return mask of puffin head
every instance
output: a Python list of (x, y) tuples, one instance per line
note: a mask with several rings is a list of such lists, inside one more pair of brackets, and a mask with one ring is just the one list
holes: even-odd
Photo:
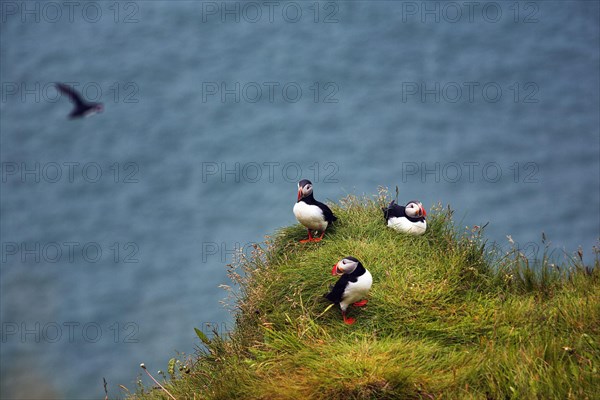
[(417, 201), (409, 201), (405, 207), (405, 211), (406, 215), (412, 218), (421, 218), (426, 216), (426, 211), (422, 204), (423, 203), (421, 203)]
[(340, 275), (352, 273), (356, 269), (360, 263), (360, 261), (353, 257), (349, 256), (341, 260), (333, 266), (332, 275)]
[(300, 201), (301, 199), (306, 197), (313, 193), (313, 189), (312, 184), (313, 183), (308, 180), (304, 179), (298, 182), (298, 195), (297, 200)]

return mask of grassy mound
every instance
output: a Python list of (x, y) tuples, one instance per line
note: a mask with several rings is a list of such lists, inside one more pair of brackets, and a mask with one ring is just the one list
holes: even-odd
[[(282, 229), (249, 259), (243, 259), (240, 265), (231, 266), (230, 275), (239, 288), (236, 292), (236, 328), (226, 337), (204, 338), (196, 357), (170, 364), (171, 379), (163, 384), (178, 400), (185, 399), (487, 399), (569, 399), (599, 399), (600, 393), (600, 268), (597, 251), (593, 268), (585, 267), (580, 257), (568, 257), (557, 267), (544, 255), (535, 267), (516, 249), (504, 253), (489, 250), (478, 228), (459, 231), (453, 224), (451, 211), (439, 208), (429, 213), (427, 234), (416, 238), (384, 228), (381, 207), (389, 200), (382, 196), (374, 199), (349, 197), (331, 207), (339, 220), (320, 243), (298, 244), (307, 232), (299, 225)], [(332, 265), (348, 254), (357, 257), (373, 275), (374, 282), (367, 307), (349, 309), (349, 315), (358, 319), (354, 326), (344, 325), (338, 307), (331, 307), (322, 297), (337, 278), (330, 275)], [(141, 388), (134, 397), (140, 399), (169, 399), (163, 390)]]

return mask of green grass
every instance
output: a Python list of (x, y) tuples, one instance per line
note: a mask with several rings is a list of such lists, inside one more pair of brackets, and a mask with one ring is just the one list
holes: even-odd
[[(535, 265), (516, 250), (501, 253), (488, 250), (480, 228), (458, 229), (452, 221), (452, 211), (439, 207), (429, 213), (427, 234), (416, 238), (385, 228), (380, 207), (389, 200), (382, 194), (371, 199), (348, 197), (332, 207), (339, 220), (320, 243), (299, 244), (306, 232), (300, 224), (282, 229), (251, 257), (230, 268), (230, 276), (238, 288), (231, 291), (237, 324), (229, 335), (199, 342), (197, 355), (170, 366), (171, 378), (163, 383), (177, 399), (551, 399), (600, 399), (600, 267), (597, 250), (594, 261), (586, 267), (580, 257), (566, 255), (557, 268), (546, 250)], [(354, 326), (344, 326), (339, 309), (321, 299), (337, 278), (330, 273), (333, 264), (348, 254), (357, 257), (371, 271), (374, 281), (367, 307), (349, 309), (349, 315), (358, 319)], [(164, 390), (140, 387), (134, 399), (168, 399)]]

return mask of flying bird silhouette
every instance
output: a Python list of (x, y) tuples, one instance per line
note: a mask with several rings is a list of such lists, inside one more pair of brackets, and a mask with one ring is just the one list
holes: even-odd
[(74, 119), (78, 118), (87, 117), (103, 111), (104, 107), (102, 103), (89, 102), (83, 99), (79, 93), (69, 86), (65, 84), (60, 83), (56, 83), (56, 86), (59, 92), (68, 96), (73, 104), (74, 104), (74, 108), (68, 116), (70, 119)]

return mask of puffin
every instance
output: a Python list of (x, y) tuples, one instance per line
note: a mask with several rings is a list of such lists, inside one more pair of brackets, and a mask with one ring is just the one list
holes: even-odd
[(103, 111), (104, 107), (102, 103), (89, 102), (83, 99), (80, 93), (79, 93), (68, 85), (61, 83), (56, 83), (56, 86), (59, 92), (69, 97), (74, 106), (71, 112), (68, 116), (70, 119), (74, 119), (78, 118), (87, 117)]
[(426, 211), (421, 202), (415, 201), (408, 202), (406, 206), (398, 206), (393, 200), (387, 208), (382, 208), (386, 222), (387, 220), (387, 226), (397, 231), (408, 233), (414, 235), (421, 235), (425, 233), (427, 225), (426, 222)]
[[(313, 242), (317, 242), (321, 241), (328, 226), (333, 222), (337, 220), (337, 218), (328, 206), (314, 199), (313, 194), (313, 186), (311, 181), (304, 179), (298, 182), (298, 191), (297, 202), (293, 208), (294, 215), (298, 221), (308, 229), (308, 238), (299, 241), (300, 243)], [(321, 232), (320, 238), (313, 238), (312, 234), (312, 230)]]
[(325, 294), (324, 297), (335, 304), (339, 304), (342, 314), (344, 323), (350, 325), (356, 321), (355, 318), (347, 317), (346, 312), (348, 306), (352, 304), (357, 307), (361, 307), (366, 305), (368, 301), (366, 297), (370, 290), (372, 285), (372, 277), (370, 273), (362, 264), (358, 259), (348, 256), (339, 261), (333, 266), (332, 275), (336, 276), (341, 276), (328, 294)]

